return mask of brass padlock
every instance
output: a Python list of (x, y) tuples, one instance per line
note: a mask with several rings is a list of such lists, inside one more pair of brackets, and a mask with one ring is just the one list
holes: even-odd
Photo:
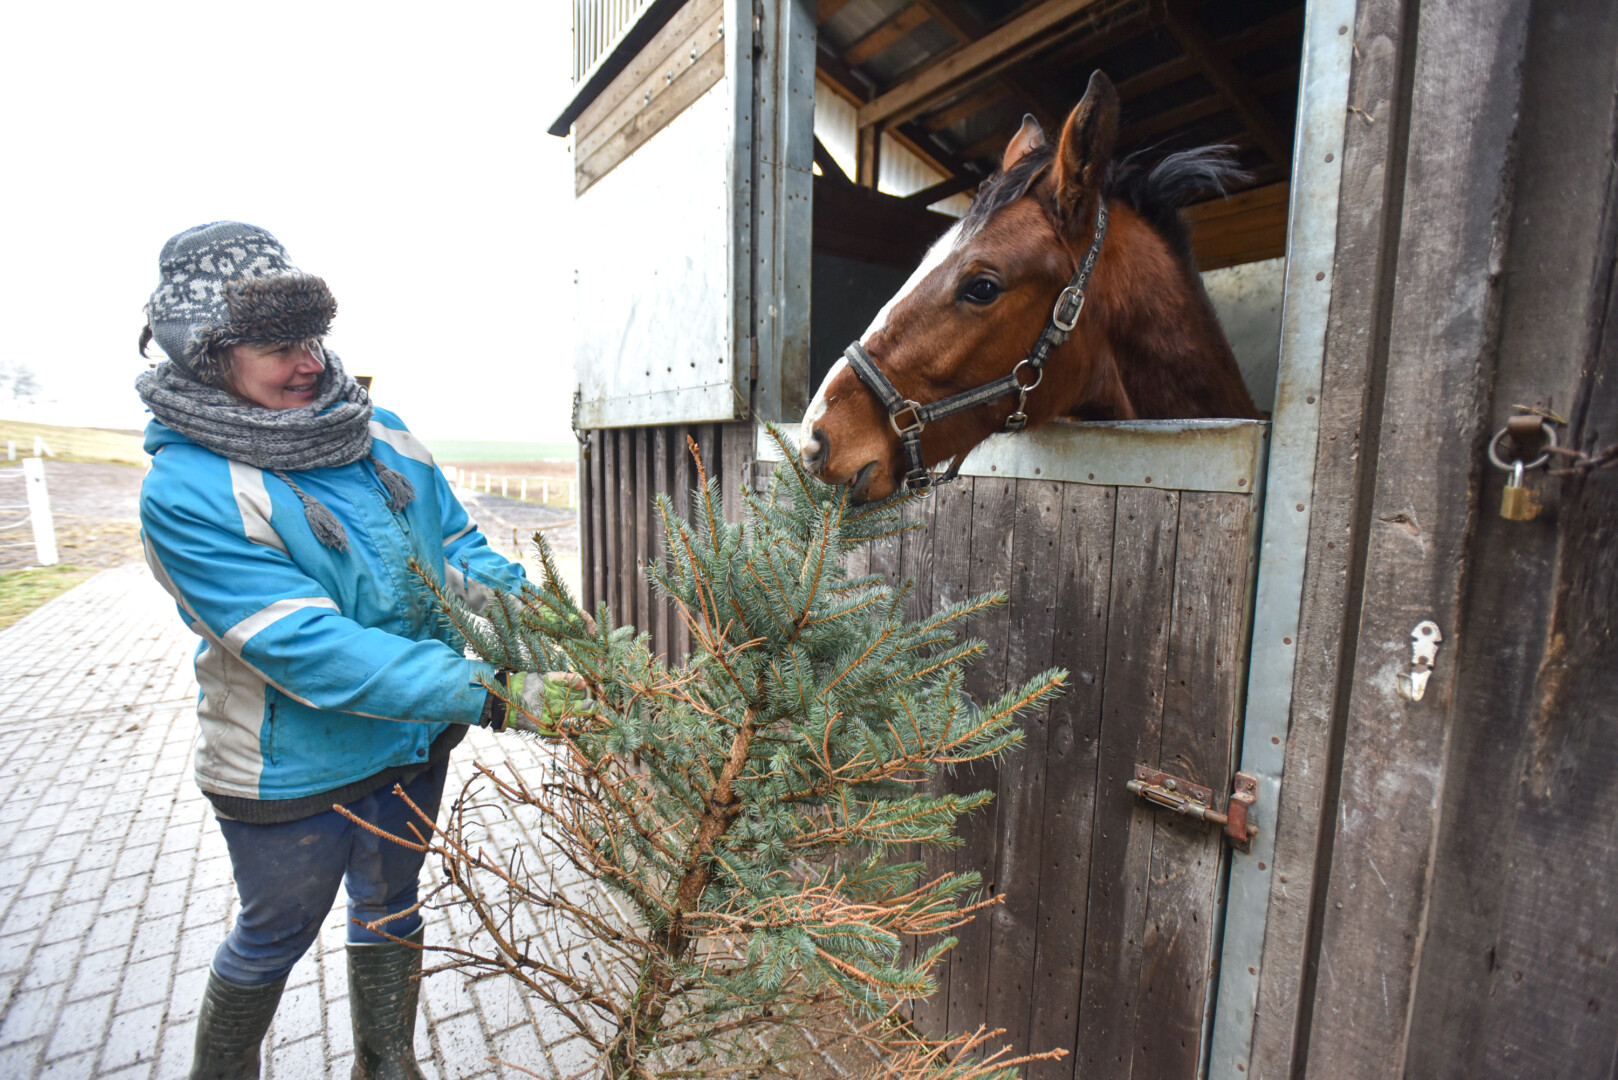
[(1503, 518), (1514, 521), (1531, 521), (1539, 515), (1541, 508), (1530, 489), (1523, 484), (1524, 474), (1524, 466), (1522, 461), (1518, 460), (1513, 465), (1506, 485), (1503, 491), (1500, 512)]

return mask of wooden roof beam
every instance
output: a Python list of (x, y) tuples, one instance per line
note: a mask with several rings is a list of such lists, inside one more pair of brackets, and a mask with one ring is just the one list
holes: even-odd
[(892, 126), (922, 113), (933, 100), (977, 86), (1036, 52), (1049, 47), (1064, 30), (1062, 26), (1097, 0), (1046, 0), (980, 38), (946, 53), (912, 77), (883, 92), (858, 111), (858, 127)]
[(1189, 57), (1195, 62), (1255, 138), (1261, 150), (1275, 162), (1290, 161), (1290, 140), (1262, 103), (1251, 85), (1219, 50), (1179, 0), (1168, 0), (1164, 7), (1164, 24)]
[(816, 16), (817, 25), (823, 25), (833, 17), (850, 0), (818, 0), (817, 17)]
[(841, 56), (842, 61), (851, 67), (856, 67), (872, 59), (930, 20), (931, 16), (925, 6), (919, 3), (913, 3), (899, 10), (844, 50)]
[[(1231, 108), (1227, 98), (1221, 93), (1216, 93), (1142, 119), (1122, 129), (1118, 137), (1118, 147), (1133, 146), (1161, 134)], [(1298, 66), (1292, 65), (1264, 76), (1252, 83), (1250, 89), (1255, 95), (1275, 91), (1298, 79)], [(1247, 131), (1255, 145), (1273, 160), (1287, 166), (1290, 162), (1290, 153), (1284, 153), (1277, 159), (1259, 138), (1258, 134), (1248, 127)], [(1288, 146), (1289, 140), (1282, 130), (1278, 135), (1281, 146)]]

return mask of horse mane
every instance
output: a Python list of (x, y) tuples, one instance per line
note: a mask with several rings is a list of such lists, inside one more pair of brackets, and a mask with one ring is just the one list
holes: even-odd
[[(1110, 163), (1103, 181), (1103, 196), (1125, 202), (1159, 233), (1188, 267), (1194, 265), (1189, 229), (1178, 211), (1198, 197), (1211, 192), (1222, 196), (1231, 187), (1251, 178), (1235, 162), (1236, 148), (1228, 145), (1212, 145), (1171, 153), (1149, 167), (1144, 162), (1149, 150), (1138, 151)], [(1008, 170), (998, 171), (982, 185), (961, 222), (964, 236), (977, 232), (993, 214), (1026, 195), (1036, 179), (1054, 161), (1055, 147), (1048, 144), (1029, 150)]]

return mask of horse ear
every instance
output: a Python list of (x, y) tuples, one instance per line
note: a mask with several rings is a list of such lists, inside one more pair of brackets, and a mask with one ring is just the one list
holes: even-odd
[(1076, 228), (1083, 222), (1080, 216), (1098, 195), (1115, 147), (1119, 114), (1119, 100), (1113, 82), (1098, 69), (1090, 78), (1086, 93), (1065, 122), (1056, 159), (1055, 182), (1056, 200), (1063, 217)]
[(1042, 128), (1032, 114), (1025, 114), (1021, 126), (1009, 143), (1002, 158), (1001, 171), (1008, 171), (1026, 154), (1045, 145), (1045, 136)]

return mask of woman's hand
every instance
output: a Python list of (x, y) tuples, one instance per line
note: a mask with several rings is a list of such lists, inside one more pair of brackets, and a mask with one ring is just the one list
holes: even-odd
[(553, 737), (558, 734), (558, 722), (570, 715), (578, 715), (585, 710), (576, 707), (589, 701), (587, 685), (583, 677), (575, 673), (562, 671), (545, 673), (515, 672), (508, 677), (507, 691), (513, 703), (507, 708), (506, 729)]

